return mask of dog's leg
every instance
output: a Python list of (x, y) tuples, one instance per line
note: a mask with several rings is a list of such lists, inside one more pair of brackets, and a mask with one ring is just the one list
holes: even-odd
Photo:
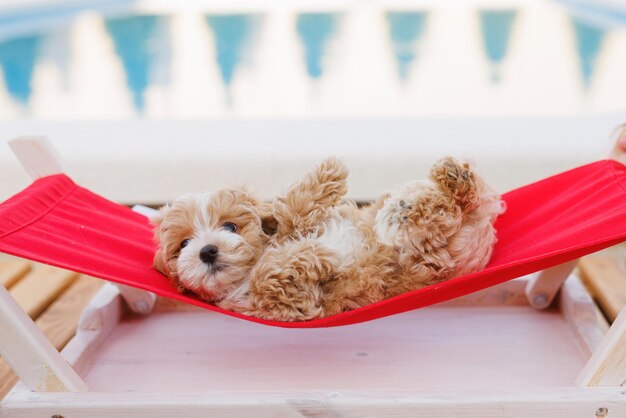
[(324, 316), (323, 304), (324, 300), (323, 283), (334, 278), (337, 265), (340, 261), (338, 255), (330, 249), (313, 241), (302, 240), (288, 242), (282, 245), (268, 249), (258, 262), (253, 271), (250, 286), (250, 296), (253, 309), (253, 315), (273, 320), (284, 321), (303, 321)]
[(462, 165), (450, 158), (439, 161), (432, 167), (430, 177), (434, 184), (430, 185), (421, 181), (408, 184), (390, 194), (377, 214), (375, 226), (379, 241), (397, 248), (400, 264), (407, 274), (413, 276), (425, 285), (446, 279), (454, 272), (456, 262), (449, 250), (449, 239), (460, 229), (464, 216), (465, 209), (476, 205), (477, 195), (473, 180), (473, 176), (467, 165)]
[[(461, 250), (468, 251), (472, 246), (471, 237), (455, 239), (464, 224), (476, 224), (479, 219), (473, 219), (480, 215), (477, 211), (481, 204), (480, 181), (469, 165), (448, 157), (437, 162), (431, 169), (429, 176), (434, 185), (421, 182), (406, 185), (387, 199), (377, 214), (376, 223), (377, 234), (382, 241), (398, 249), (400, 263), (408, 274), (418, 278), (425, 284), (431, 284), (452, 277), (457, 269), (459, 260), (457, 247), (462, 244), (466, 247)], [(487, 221), (491, 218), (492, 214), (486, 214)], [(487, 246), (492, 246), (492, 239)], [(480, 254), (473, 254), (477, 259)]]
[(478, 181), (476, 175), (468, 163), (459, 161), (451, 157), (447, 157), (438, 161), (432, 167), (430, 171), (429, 177), (438, 187), (442, 191), (454, 199), (459, 206), (466, 212), (477, 208), (480, 204), (480, 199)]
[(417, 279), (424, 285), (435, 283), (450, 277), (456, 267), (456, 263), (448, 248), (449, 239), (460, 228), (461, 222), (460, 210), (451, 205), (447, 206), (421, 199), (403, 209), (398, 232), (398, 238), (396, 242), (399, 258), (399, 263), (406, 272)]
[(276, 234), (274, 238), (277, 242), (281, 242), (289, 238), (307, 234), (315, 229), (326, 216), (327, 209), (338, 204), (347, 191), (347, 180), (348, 170), (340, 161), (334, 158), (329, 158), (313, 169), (301, 180), (290, 187), (285, 195), (277, 198), (273, 203), (273, 214), (278, 225)]

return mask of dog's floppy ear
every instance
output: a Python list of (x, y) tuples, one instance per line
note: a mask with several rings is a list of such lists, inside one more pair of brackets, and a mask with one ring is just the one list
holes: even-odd
[(161, 248), (159, 248), (156, 252), (153, 260), (153, 264), (154, 268), (163, 274), (168, 275), (169, 275), (170, 272), (165, 258), (165, 251)]
[(262, 228), (265, 234), (271, 235), (277, 232), (278, 224), (273, 213), (273, 205), (268, 202), (260, 202), (249, 190), (247, 186), (243, 185), (235, 192), (239, 193), (243, 193), (244, 199), (257, 210), (261, 220)]
[(165, 251), (160, 247), (155, 254), (153, 261), (153, 267), (158, 271), (169, 278), (171, 282), (175, 288), (179, 293), (184, 293), (186, 290), (184, 286), (180, 283), (176, 274), (172, 274), (172, 272), (166, 259)]
[(277, 232), (278, 224), (273, 214), (273, 204), (266, 202), (261, 202), (257, 204), (257, 206), (262, 224), (262, 229), (267, 235), (271, 235)]
[(158, 241), (158, 235), (160, 228), (160, 226), (170, 208), (170, 204), (165, 204), (148, 217), (151, 224), (154, 226), (155, 236)]
[(169, 273), (165, 256), (165, 250), (161, 246), (160, 234), (161, 230), (161, 224), (170, 208), (170, 204), (166, 204), (160, 208), (154, 214), (149, 217), (150, 221), (154, 227), (154, 241), (159, 247), (156, 252), (153, 261), (153, 267), (163, 274), (168, 275)]
[(469, 211), (474, 209), (480, 205), (478, 187), (474, 173), (470, 166), (467, 162), (460, 162), (451, 157), (446, 157), (436, 162), (431, 169), (429, 176), (431, 180), (435, 182), (440, 190), (451, 196), (464, 211)]

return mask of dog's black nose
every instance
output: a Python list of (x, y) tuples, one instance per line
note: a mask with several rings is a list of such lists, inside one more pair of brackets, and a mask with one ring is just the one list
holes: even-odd
[(214, 245), (205, 245), (200, 251), (199, 256), (202, 261), (206, 263), (210, 264), (214, 262), (218, 255), (218, 247)]

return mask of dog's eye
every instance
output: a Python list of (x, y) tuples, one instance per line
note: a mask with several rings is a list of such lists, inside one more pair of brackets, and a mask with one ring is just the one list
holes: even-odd
[(180, 247), (181, 249), (185, 247), (189, 244), (190, 240), (188, 239), (183, 240), (180, 244)]
[(224, 223), (222, 227), (226, 230), (233, 233), (237, 231), (237, 225), (233, 224), (235, 223), (226, 222), (228, 223)]

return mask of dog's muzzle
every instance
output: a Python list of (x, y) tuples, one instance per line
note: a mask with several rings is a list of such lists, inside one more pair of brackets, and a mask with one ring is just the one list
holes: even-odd
[(204, 263), (209, 264), (213, 264), (217, 258), (218, 256), (219, 251), (217, 246), (213, 245), (206, 245), (200, 250), (199, 255), (200, 258)]

